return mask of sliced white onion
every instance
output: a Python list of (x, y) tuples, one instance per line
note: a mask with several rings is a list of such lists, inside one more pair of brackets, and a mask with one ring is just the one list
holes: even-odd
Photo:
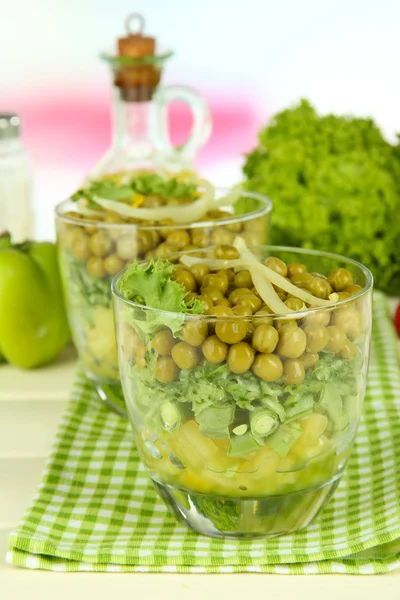
[[(128, 218), (135, 218), (139, 220), (160, 220), (169, 219), (178, 224), (186, 224), (200, 221), (206, 215), (208, 211), (226, 206), (232, 206), (238, 199), (242, 193), (242, 187), (239, 185), (234, 186), (227, 195), (217, 199), (215, 197), (215, 187), (209, 182), (201, 178), (198, 182), (199, 187), (203, 188), (204, 192), (200, 198), (192, 203), (182, 206), (178, 206), (151, 208), (136, 208), (124, 203), (107, 199), (96, 195), (94, 199), (97, 204), (106, 210), (111, 211)], [(93, 211), (92, 216), (96, 216), (96, 211)]]
[[(240, 254), (240, 258), (231, 260), (227, 259), (201, 258), (185, 255), (180, 258), (180, 262), (186, 266), (190, 267), (196, 264), (203, 264), (215, 270), (230, 268), (234, 268), (235, 270), (248, 269), (252, 277), (254, 285), (261, 297), (274, 313), (279, 314), (287, 314), (298, 313), (301, 311), (294, 311), (290, 309), (282, 302), (272, 284), (286, 291), (313, 306), (325, 306), (336, 302), (338, 298), (337, 294), (331, 294), (328, 300), (323, 300), (315, 297), (307, 292), (301, 290), (271, 269), (262, 264), (252, 252), (247, 247), (245, 241), (241, 238), (237, 237), (233, 244)], [(302, 308), (305, 309), (305, 303)]]
[(218, 270), (227, 268), (242, 267), (246, 268), (247, 263), (241, 259), (225, 259), (203, 258), (196, 257), (185, 255), (180, 258), (180, 262), (186, 266), (190, 267), (196, 264), (203, 264), (213, 269)]
[(277, 314), (286, 314), (294, 312), (284, 304), (273, 287), (269, 278), (265, 276), (262, 265), (253, 253), (249, 251), (243, 238), (236, 237), (233, 244), (239, 252), (241, 258), (245, 263), (250, 272), (254, 284), (260, 296), (273, 312)]
[(254, 265), (249, 268), (250, 273), (255, 287), (256, 287), (257, 291), (267, 306), (276, 314), (288, 314), (294, 312), (287, 307), (279, 297), (273, 287), (270, 281), (266, 278), (258, 267)]
[(273, 284), (287, 292), (295, 296), (308, 304), (313, 307), (319, 307), (326, 306), (332, 303), (331, 300), (327, 300), (319, 298), (299, 288), (265, 265), (261, 265), (266, 272), (268, 277)]
[(190, 204), (183, 206), (167, 206), (155, 208), (135, 208), (126, 204), (99, 197), (94, 198), (95, 202), (107, 210), (115, 212), (123, 216), (133, 218), (140, 220), (159, 220), (170, 219), (177, 224), (185, 224), (199, 221), (214, 205), (215, 188), (212, 184), (205, 180), (200, 180), (199, 185), (205, 189), (204, 193), (201, 198)]
[(82, 198), (76, 202), (76, 206), (79, 213), (85, 216), (90, 217), (102, 217), (104, 216), (104, 212), (88, 208), (84, 203), (86, 200)]
[(326, 300), (318, 298), (307, 292), (302, 290), (268, 267), (260, 263), (257, 258), (247, 247), (245, 242), (242, 238), (238, 237), (234, 241), (234, 245), (239, 252), (242, 258), (246, 260), (250, 264), (256, 263), (261, 267), (269, 281), (281, 289), (293, 295), (314, 307), (332, 305), (332, 300)]
[(180, 258), (180, 262), (186, 266), (190, 267), (196, 264), (203, 264), (211, 268), (216, 270), (228, 268), (241, 269), (248, 269), (252, 277), (253, 283), (262, 299), (275, 314), (287, 314), (298, 313), (301, 311), (294, 311), (288, 308), (279, 297), (272, 284), (300, 299), (305, 303), (315, 306), (325, 306), (336, 302), (338, 298), (338, 294), (331, 294), (328, 301), (315, 297), (311, 294), (302, 290), (281, 276), (271, 269), (262, 264), (252, 252), (248, 248), (243, 238), (236, 237), (233, 244), (239, 253), (240, 258), (231, 260), (227, 259), (202, 258), (185, 255)]

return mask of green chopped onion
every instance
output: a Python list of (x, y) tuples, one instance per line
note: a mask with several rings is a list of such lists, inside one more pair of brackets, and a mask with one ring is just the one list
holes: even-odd
[(306, 416), (314, 407), (314, 399), (313, 395), (309, 394), (298, 399), (295, 395), (289, 400), (285, 403), (285, 407), (286, 417), (285, 422), (287, 423), (298, 418)]
[(248, 429), (248, 425), (246, 424), (241, 424), (233, 429), (233, 433), (238, 436), (240, 436), (246, 433)]
[(271, 435), (278, 428), (279, 424), (279, 419), (277, 414), (267, 409), (263, 408), (250, 413), (250, 425), (252, 434), (257, 437), (265, 437)]
[[(285, 421), (286, 412), (285, 409), (278, 399), (273, 397), (269, 397), (265, 395), (263, 402), (266, 408), (270, 410), (279, 417), (281, 422)], [(261, 387), (262, 391), (266, 390), (265, 392), (267, 395), (269, 386), (268, 382), (262, 382)]]
[(258, 439), (248, 430), (244, 435), (235, 436), (231, 436), (230, 441), (227, 452), (228, 456), (232, 457), (236, 457), (248, 454), (255, 451), (260, 449), (264, 444), (262, 440)]
[(181, 426), (184, 419), (184, 410), (182, 405), (173, 402), (166, 399), (160, 406), (160, 416), (163, 427), (165, 430), (171, 433), (178, 431)]
[(201, 434), (205, 437), (207, 437), (213, 439), (223, 439), (227, 440), (230, 439), (230, 432), (228, 427), (222, 427), (218, 429), (213, 429), (205, 427), (204, 428), (201, 424), (199, 428)]
[(347, 411), (344, 408), (341, 395), (334, 385), (327, 383), (322, 393), (322, 398), (319, 404), (319, 411), (326, 415), (328, 418), (328, 423), (327, 432), (331, 434), (343, 431), (349, 424), (349, 420)]
[(282, 457), (286, 456), (289, 452), (294, 444), (301, 435), (303, 430), (301, 426), (294, 422), (293, 423), (283, 424), (268, 438), (268, 441), (274, 451)]
[(228, 403), (222, 403), (206, 408), (196, 416), (196, 420), (200, 427), (200, 433), (206, 437), (224, 439), (229, 439), (229, 427), (233, 421), (235, 412), (235, 408), (234, 404)]

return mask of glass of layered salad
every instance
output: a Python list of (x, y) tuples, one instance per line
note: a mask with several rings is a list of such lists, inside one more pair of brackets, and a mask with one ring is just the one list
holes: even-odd
[(232, 243), (175, 256), (172, 260), (156, 259), (132, 264), (113, 279), (120, 374), (126, 403), (141, 458), (162, 499), (194, 530), (211, 536), (268, 537), (295, 531), (307, 526), (331, 497), (342, 475), (352, 447), (364, 400), (370, 343), (372, 276), (366, 267), (345, 257), (311, 250), (261, 246), (249, 248), (240, 235)]
[(216, 190), (208, 181), (194, 178), (193, 174), (170, 175), (152, 172), (119, 173), (90, 183), (56, 208), (56, 217), (60, 267), (71, 330), (85, 373), (94, 383), (101, 399), (120, 414), (125, 415), (125, 405), (120, 385), (113, 315), (111, 304), (111, 281), (113, 276), (135, 259), (148, 259), (215, 245), (232, 243), (235, 235), (240, 234), (251, 244), (267, 243), (271, 202), (263, 196), (242, 191), (239, 187), (228, 190)]

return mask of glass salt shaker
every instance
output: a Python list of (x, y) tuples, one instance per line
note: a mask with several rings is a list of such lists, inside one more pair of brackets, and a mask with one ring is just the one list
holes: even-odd
[(32, 206), (32, 175), (30, 159), (28, 152), (21, 140), (21, 119), (16, 113), (0, 113), (0, 231), (9, 231), (13, 242), (20, 243), (33, 236), (33, 226), (34, 222)]

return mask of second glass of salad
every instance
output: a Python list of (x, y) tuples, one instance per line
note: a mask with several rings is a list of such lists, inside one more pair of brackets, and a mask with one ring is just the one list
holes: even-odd
[(261, 195), (241, 191), (240, 187), (229, 190), (216, 190), (208, 181), (198, 178), (192, 173), (169, 174), (165, 172), (138, 171), (120, 173), (89, 183), (70, 198), (56, 207), (56, 219), (60, 266), (68, 314), (73, 338), (86, 375), (93, 381), (101, 399), (119, 414), (126, 415), (119, 377), (113, 314), (111, 306), (111, 281), (113, 276), (135, 259), (148, 259), (166, 256), (181, 251), (190, 251), (212, 245), (231, 244), (238, 233), (250, 244), (267, 243), (271, 202)]
[(195, 252), (181, 253), (170, 260), (155, 258), (129, 266), (113, 279), (120, 375), (127, 406), (140, 456), (160, 495), (180, 519), (200, 533), (215, 536), (250, 537), (279, 535), (306, 527), (328, 501), (340, 481), (354, 441), (364, 399), (370, 346), (372, 277), (368, 269), (354, 261), (336, 255), (309, 250), (262, 246), (250, 248), (240, 235), (231, 243)]

